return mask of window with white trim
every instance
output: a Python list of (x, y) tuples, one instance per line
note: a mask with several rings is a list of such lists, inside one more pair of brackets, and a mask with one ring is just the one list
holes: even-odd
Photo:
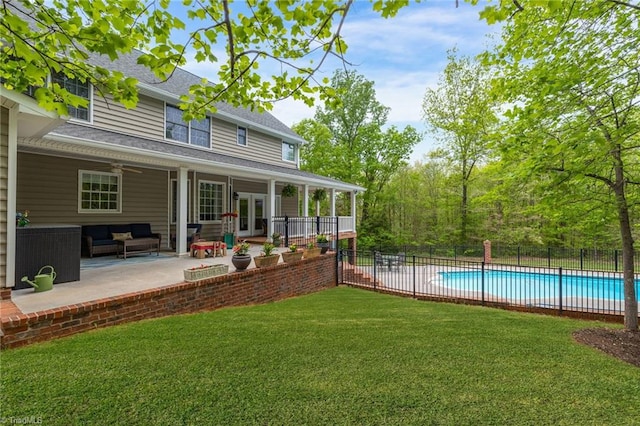
[[(171, 223), (174, 224), (177, 222), (177, 205), (178, 207), (177, 191), (178, 187), (176, 179), (171, 179)], [(187, 182), (187, 223), (191, 217), (191, 193), (192, 191), (191, 186), (191, 182), (189, 179)]]
[(295, 162), (296, 160), (296, 148), (295, 144), (290, 143), (286, 142), (282, 142), (282, 158), (284, 161)]
[(238, 126), (237, 129), (237, 144), (243, 146), (247, 146), (247, 128)]
[(121, 213), (121, 175), (113, 173), (83, 170), (79, 170), (79, 186), (78, 209), (79, 213)]
[(165, 118), (165, 138), (171, 140), (199, 146), (203, 147), (210, 148), (211, 144), (211, 122), (209, 117), (199, 120), (192, 120), (188, 123), (183, 120), (183, 111), (175, 106), (167, 104)]
[(198, 206), (199, 216), (199, 222), (205, 222), (220, 221), (222, 217), (224, 201), (223, 197), (224, 193), (224, 183), (200, 180), (199, 183), (199, 192), (198, 196), (199, 202)]
[(87, 82), (81, 82), (80, 80), (72, 78), (60, 73), (52, 74), (52, 82), (57, 84), (68, 92), (79, 97), (86, 99), (88, 103), (87, 107), (79, 106), (75, 107), (67, 105), (67, 109), (68, 115), (73, 119), (85, 121), (91, 121), (90, 111), (92, 100), (92, 92), (90, 84)]

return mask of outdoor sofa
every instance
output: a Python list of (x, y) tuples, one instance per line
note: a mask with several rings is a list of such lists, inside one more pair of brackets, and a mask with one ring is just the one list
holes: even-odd
[(157, 245), (160, 246), (161, 242), (161, 234), (152, 232), (150, 223), (134, 223), (132, 224), (100, 225), (82, 225), (82, 252), (84, 256), (93, 257), (94, 254), (117, 253), (118, 247), (117, 238), (134, 239), (157, 239)]

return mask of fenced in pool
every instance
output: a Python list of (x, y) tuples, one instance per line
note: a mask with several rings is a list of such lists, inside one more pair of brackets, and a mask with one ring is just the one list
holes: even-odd
[[(355, 252), (344, 250), (342, 254), (342, 281), (348, 284), (369, 287), (382, 291), (410, 295), (417, 298), (440, 299), (524, 308), (526, 310), (550, 309), (560, 313), (567, 311), (623, 316), (624, 312), (624, 286), (622, 273), (618, 272), (574, 270), (559, 268), (548, 268), (493, 264), (479, 262), (393, 254)], [(640, 275), (636, 274), (636, 299), (640, 291)]]

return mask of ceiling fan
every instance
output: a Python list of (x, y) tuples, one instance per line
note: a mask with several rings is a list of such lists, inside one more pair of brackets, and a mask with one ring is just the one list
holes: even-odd
[(110, 164), (111, 168), (111, 172), (117, 174), (122, 174), (123, 172), (124, 171), (136, 173), (140, 174), (143, 173), (141, 170), (139, 170), (127, 167), (120, 163), (112, 163)]

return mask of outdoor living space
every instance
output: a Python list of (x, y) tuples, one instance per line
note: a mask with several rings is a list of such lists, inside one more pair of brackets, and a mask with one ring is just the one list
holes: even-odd
[[(43, 292), (36, 292), (31, 288), (13, 290), (11, 296), (12, 301), (22, 313), (30, 313), (88, 302), (94, 300), (118, 296), (129, 293), (163, 287), (184, 282), (183, 270), (204, 265), (224, 264), (229, 266), (229, 274), (235, 271), (231, 261), (232, 253), (229, 249), (226, 256), (199, 259), (191, 256), (178, 256), (169, 252), (161, 252), (159, 257), (154, 253), (131, 256), (124, 260), (115, 256), (99, 256), (91, 259), (83, 258), (81, 262), (81, 276), (79, 281), (55, 284), (52, 290)], [(251, 245), (249, 253), (252, 257), (260, 255), (261, 245)], [(249, 268), (255, 268), (253, 262)]]

